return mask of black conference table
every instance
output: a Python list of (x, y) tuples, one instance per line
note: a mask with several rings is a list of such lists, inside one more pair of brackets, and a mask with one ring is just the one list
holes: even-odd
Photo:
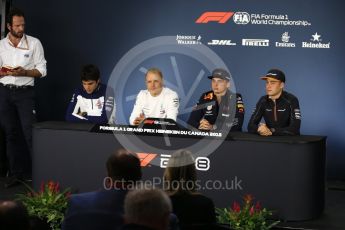
[[(296, 221), (316, 218), (322, 214), (324, 207), (326, 137), (322, 136), (262, 137), (258, 135), (246, 133), (230, 133), (224, 141), (212, 142), (219, 145), (210, 156), (200, 156), (198, 163), (198, 177), (200, 185), (200, 192), (212, 198), (217, 207), (230, 207), (233, 201), (241, 201), (244, 194), (251, 194), (267, 208), (275, 211), (275, 216), (286, 221)], [(90, 124), (80, 124), (52, 121), (35, 124), (33, 130), (33, 186), (38, 189), (42, 181), (54, 180), (59, 182), (64, 187), (69, 187), (78, 192), (86, 192), (102, 188), (106, 172), (105, 163), (109, 155), (117, 149), (123, 146), (123, 142), (116, 137), (124, 138), (131, 143), (138, 143), (138, 138), (149, 145), (140, 145), (140, 149), (131, 149), (141, 153), (143, 160), (143, 180), (151, 182), (158, 187), (162, 187), (161, 179), (164, 171), (162, 167), (168, 158), (166, 152), (171, 150), (171, 154), (178, 146), (188, 146), (197, 143), (200, 138), (195, 136), (185, 136), (169, 135), (170, 147), (165, 144), (167, 135), (143, 133), (136, 134), (128, 132), (115, 135), (111, 132), (90, 132), (96, 129)], [(164, 149), (164, 154), (157, 152), (157, 149)], [(127, 126), (119, 126), (120, 130), (125, 129)], [(209, 137), (210, 141), (216, 139)]]

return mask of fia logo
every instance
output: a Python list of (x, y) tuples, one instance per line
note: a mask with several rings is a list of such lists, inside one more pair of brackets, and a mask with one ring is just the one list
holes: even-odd
[(244, 25), (249, 23), (250, 21), (250, 15), (246, 12), (237, 12), (233, 15), (233, 19), (236, 24), (239, 24)]

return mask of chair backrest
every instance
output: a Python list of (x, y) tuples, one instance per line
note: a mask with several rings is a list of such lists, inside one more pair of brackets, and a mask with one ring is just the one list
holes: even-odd
[(213, 223), (215, 224), (193, 224), (181, 226), (180, 230), (231, 230), (231, 228), (227, 225), (217, 224)]
[(30, 217), (30, 224), (31, 230), (51, 230), (50, 226), (46, 221), (41, 219), (37, 217)]
[(122, 217), (117, 214), (115, 214), (107, 212), (103, 212), (97, 211), (99, 212), (87, 212), (79, 213), (75, 215), (69, 217), (69, 219), (64, 222), (62, 229), (65, 230), (83, 229), (84, 230), (114, 230), (118, 229), (123, 225), (124, 221)]

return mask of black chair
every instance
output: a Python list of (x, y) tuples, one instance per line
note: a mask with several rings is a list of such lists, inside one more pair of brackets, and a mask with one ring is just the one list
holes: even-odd
[(31, 230), (51, 230), (50, 226), (46, 221), (41, 219), (37, 217), (30, 217), (30, 224)]

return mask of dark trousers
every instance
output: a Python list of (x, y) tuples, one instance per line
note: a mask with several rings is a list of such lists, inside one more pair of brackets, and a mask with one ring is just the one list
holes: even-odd
[(22, 176), (31, 174), (31, 158), (30, 153), (32, 150), (32, 125), (34, 121), (34, 91), (33, 87), (27, 88), (8, 88), (0, 84), (0, 123), (5, 135), (6, 141), (6, 151), (9, 167), (10, 175)]
[(6, 149), (6, 145), (5, 136), (3, 131), (0, 127), (0, 176), (5, 176), (7, 172), (8, 168), (7, 164)]

